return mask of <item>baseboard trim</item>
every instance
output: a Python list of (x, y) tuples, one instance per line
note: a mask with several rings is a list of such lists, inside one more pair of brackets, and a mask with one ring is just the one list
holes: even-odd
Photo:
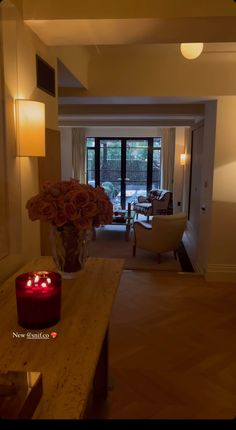
[(188, 255), (187, 253), (183, 242), (181, 242), (181, 244), (178, 250), (178, 256), (181, 267), (183, 272), (194, 272), (194, 269), (192, 265)]
[(233, 282), (236, 283), (236, 265), (234, 264), (209, 264), (205, 273), (205, 279), (208, 281), (229, 282)]

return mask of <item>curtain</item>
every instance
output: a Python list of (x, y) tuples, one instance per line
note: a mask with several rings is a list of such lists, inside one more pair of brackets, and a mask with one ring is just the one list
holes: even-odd
[(167, 189), (171, 191), (173, 191), (173, 184), (174, 168), (175, 146), (175, 129), (173, 128), (163, 128), (162, 147), (162, 152), (161, 175), (161, 188), (163, 189)]
[(78, 179), (79, 179), (81, 183), (86, 183), (86, 145), (85, 132), (83, 128), (72, 128), (72, 174), (73, 178)]

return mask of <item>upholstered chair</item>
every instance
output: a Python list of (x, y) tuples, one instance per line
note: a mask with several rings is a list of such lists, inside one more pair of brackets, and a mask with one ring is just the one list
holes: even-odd
[(177, 251), (180, 245), (182, 237), (186, 227), (187, 217), (186, 213), (178, 213), (173, 215), (159, 215), (153, 216), (152, 220), (152, 224), (149, 224), (137, 221), (134, 222), (133, 249), (133, 256), (137, 255), (136, 254), (136, 248), (140, 248), (152, 252), (157, 253), (158, 257), (158, 262), (160, 262), (160, 254), (166, 252), (173, 251), (176, 259), (177, 255)]
[(138, 219), (138, 214), (141, 214), (147, 216), (147, 222), (149, 222), (149, 216), (158, 215), (173, 214), (172, 201), (172, 192), (168, 190), (156, 190), (151, 190), (148, 196), (139, 196), (137, 203), (134, 204), (134, 210), (136, 214), (136, 218)]

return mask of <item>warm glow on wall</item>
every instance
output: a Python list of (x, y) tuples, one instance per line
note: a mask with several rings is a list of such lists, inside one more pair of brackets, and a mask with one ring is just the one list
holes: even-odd
[(185, 165), (186, 155), (187, 154), (182, 153), (184, 154), (180, 154), (180, 165)]
[(181, 43), (180, 48), (182, 54), (185, 58), (190, 60), (193, 59), (197, 58), (202, 53), (203, 49), (203, 43)]
[(16, 127), (17, 149), (17, 156), (45, 156), (45, 104), (40, 102), (21, 99), (23, 100), (16, 100)]

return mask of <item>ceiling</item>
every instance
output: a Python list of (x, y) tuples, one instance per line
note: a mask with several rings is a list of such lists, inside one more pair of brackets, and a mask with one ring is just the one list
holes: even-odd
[[(60, 3), (60, 7), (50, 9), (47, 2), (43, 0), (42, 7), (36, 2), (25, 0), (27, 8), (25, 15), (25, 22), (47, 46), (89, 46), (96, 51), (97, 55), (107, 53), (109, 49), (123, 50), (124, 46), (132, 46), (134, 50), (151, 50), (153, 46), (157, 48), (160, 54), (178, 51), (180, 42), (204, 42), (203, 56), (215, 55), (225, 53), (231, 54), (236, 53), (236, 5), (232, 5), (232, 1), (226, 5), (227, 13), (223, 14), (217, 2), (208, 0), (198, 2), (195, 6), (181, 0), (185, 5), (181, 5), (182, 16), (175, 4), (169, 0), (165, 2), (159, 1), (160, 9), (155, 2), (148, 0), (144, 7), (142, 2), (137, 2), (137, 13), (135, 17), (135, 8), (129, 9), (126, 3), (121, 0), (122, 7), (109, 7), (110, 3), (103, 0), (105, 7), (99, 17), (99, 8), (90, 8), (90, 2), (83, 3), (82, 10), (74, 0), (68, 0), (68, 9), (64, 3)], [(162, 126), (190, 126), (204, 118), (205, 101), (213, 98), (205, 97), (99, 97), (88, 96), (81, 83), (62, 62), (58, 62), (59, 110), (59, 125), (98, 126), (151, 126), (155, 125)], [(146, 10), (142, 18), (140, 6)], [(199, 14), (201, 7), (204, 12)]]
[[(102, 127), (149, 127), (192, 126), (204, 119), (205, 105), (206, 100), (214, 100), (214, 97), (98, 97), (78, 95), (78, 92), (83, 94), (83, 86), (61, 62), (59, 62), (58, 71), (59, 94), (58, 98), (59, 106), (59, 126)], [(63, 95), (63, 93), (67, 93), (67, 88), (70, 94)]]
[(236, 17), (200, 17), (202, 18), (190, 17), (192, 18), (166, 19), (108, 19), (98, 19), (94, 20), (86, 19), (81, 20), (77, 19), (49, 20), (26, 20), (27, 25), (34, 31), (45, 44), (52, 46), (58, 45), (62, 46), (69, 45), (112, 45), (135, 44), (170, 43), (193, 42), (232, 42), (236, 40)]
[(117, 126), (128, 127), (149, 127), (192, 126), (204, 118), (206, 98), (202, 99), (198, 98), (158, 97), (89, 97), (85, 98), (81, 97), (59, 97), (59, 122), (61, 126), (67, 126), (96, 127), (100, 126), (105, 127)]

